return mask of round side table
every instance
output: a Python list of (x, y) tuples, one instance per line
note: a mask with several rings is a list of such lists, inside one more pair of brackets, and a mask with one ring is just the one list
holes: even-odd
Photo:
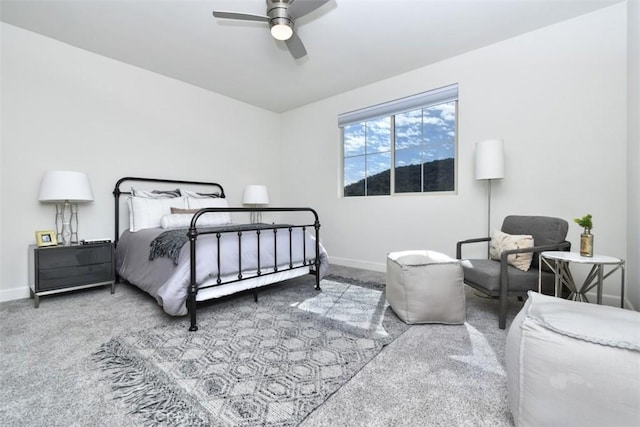
[[(539, 291), (541, 294), (541, 272), (543, 263), (551, 269), (555, 276), (555, 297), (561, 295), (562, 286), (566, 286), (571, 292), (568, 298), (573, 300), (589, 302), (586, 293), (595, 287), (597, 292), (597, 303), (602, 304), (602, 291), (604, 279), (609, 278), (615, 271), (621, 270), (621, 280), (620, 307), (624, 308), (625, 261), (619, 258), (605, 255), (595, 255), (592, 257), (585, 257), (575, 252), (553, 251), (540, 252), (539, 259)], [(592, 268), (581, 286), (578, 288), (571, 271), (570, 266), (571, 263), (592, 265)], [(612, 268), (605, 274), (605, 266), (609, 266)]]

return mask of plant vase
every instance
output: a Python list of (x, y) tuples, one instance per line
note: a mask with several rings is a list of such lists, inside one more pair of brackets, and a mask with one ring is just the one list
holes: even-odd
[(583, 232), (580, 237), (580, 255), (586, 257), (593, 257), (593, 235), (589, 232)]

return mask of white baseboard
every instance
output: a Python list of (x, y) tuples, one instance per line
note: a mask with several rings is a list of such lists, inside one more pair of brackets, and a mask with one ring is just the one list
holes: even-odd
[(365, 261), (336, 257), (329, 256), (329, 263), (342, 266), (362, 269), (379, 272), (386, 272), (386, 263), (377, 263)]
[[(602, 305), (604, 305), (616, 307), (620, 307), (620, 295), (602, 294)], [(597, 295), (595, 291), (591, 291), (586, 294), (589, 301), (593, 303), (597, 301)], [(624, 308), (628, 309), (635, 310), (635, 309), (627, 297), (625, 297), (624, 302)]]
[[(362, 269), (379, 272), (386, 272), (386, 263), (379, 263), (329, 256), (330, 263), (343, 266)], [(10, 289), (0, 290), (0, 302), (29, 298), (29, 287), (20, 287)], [(603, 294), (602, 300), (604, 305), (620, 307), (620, 296), (608, 294)], [(587, 293), (589, 301), (596, 301), (597, 297), (595, 291)], [(626, 296), (624, 307), (628, 309), (636, 310)]]
[[(379, 272), (386, 272), (386, 263), (377, 263), (338, 257), (329, 256), (329, 263), (342, 266), (362, 269)], [(604, 306), (605, 305), (616, 307), (620, 307), (620, 297), (617, 295), (603, 294), (602, 301)], [(595, 292), (588, 292), (587, 295), (590, 302), (594, 302), (597, 300), (597, 296)], [(635, 310), (635, 309), (627, 297), (625, 296), (624, 307), (628, 309)]]
[(15, 300), (29, 298), (30, 294), (29, 293), (29, 287), (22, 287), (18, 288), (15, 288), (0, 290), (0, 302), (3, 302)]

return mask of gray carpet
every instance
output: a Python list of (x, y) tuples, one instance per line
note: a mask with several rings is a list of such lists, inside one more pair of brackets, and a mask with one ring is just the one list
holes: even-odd
[[(120, 285), (113, 296), (104, 288), (43, 298), (39, 309), (34, 309), (30, 300), (14, 301), (0, 304), (0, 342), (2, 349), (0, 356), (0, 424), (40, 426), (66, 425), (143, 425), (144, 418), (131, 412), (131, 406), (105, 380), (105, 371), (96, 368), (95, 354), (106, 343), (115, 338), (128, 336), (137, 331), (153, 329), (181, 330), (186, 327), (186, 318), (170, 318), (146, 295), (129, 286)], [(481, 298), (468, 291), (467, 296), (467, 324), (454, 326), (436, 325), (414, 325), (385, 347), (302, 421), (301, 426), (365, 425), (370, 426), (405, 425), (461, 425), (512, 426), (512, 421), (507, 409), (504, 367), (504, 346), (506, 331), (497, 329), (497, 302)], [(333, 274), (384, 283), (384, 274), (332, 266)], [(256, 307), (251, 295), (243, 295), (222, 304)], [(514, 300), (511, 304), (510, 321), (522, 304)], [(297, 286), (309, 278), (301, 278), (285, 285), (281, 289)], [(217, 304), (210, 304), (201, 309), (215, 311)]]
[(260, 302), (247, 304), (246, 300), (233, 298), (199, 311), (199, 331), (190, 334), (183, 325), (139, 331), (115, 338), (104, 344), (94, 358), (105, 373), (105, 381), (111, 384), (117, 397), (127, 402), (133, 413), (142, 415), (148, 422), (175, 425), (260, 426), (295, 426), (343, 385), (384, 347), (409, 328), (393, 314), (386, 302), (382, 285), (329, 276), (321, 281), (322, 293), (314, 289), (313, 278), (309, 277), (305, 283), (272, 287), (260, 292)]

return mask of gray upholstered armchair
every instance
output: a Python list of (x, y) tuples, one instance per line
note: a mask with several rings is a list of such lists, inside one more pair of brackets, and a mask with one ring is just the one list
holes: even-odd
[[(539, 258), (538, 254), (543, 251), (570, 250), (571, 243), (565, 240), (568, 229), (568, 223), (564, 220), (559, 218), (540, 216), (507, 216), (504, 220), (501, 231), (510, 235), (533, 235), (533, 247), (508, 250), (502, 252), (500, 261), (487, 259), (472, 259), (463, 261), (464, 283), (489, 296), (498, 298), (500, 303), (499, 326), (502, 330), (506, 327), (507, 295), (525, 296), (528, 290), (538, 291)], [(507, 261), (509, 255), (534, 252), (530, 267), (527, 271), (523, 271), (510, 265)], [(554, 285), (554, 274), (543, 268), (541, 275), (542, 288), (545, 293), (553, 293)], [(491, 237), (482, 237), (457, 242), (456, 258), (462, 260), (462, 245), (471, 243), (490, 242)]]

